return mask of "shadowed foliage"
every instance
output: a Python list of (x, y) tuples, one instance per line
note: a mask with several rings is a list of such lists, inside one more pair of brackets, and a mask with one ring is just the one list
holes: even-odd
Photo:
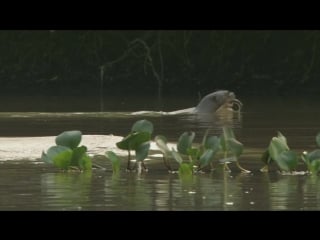
[(32, 95), (38, 94), (61, 95), (94, 95), (98, 94), (109, 95), (132, 93), (132, 83), (135, 87), (135, 94), (143, 93), (154, 94), (161, 96), (171, 94), (191, 94), (195, 96), (199, 93), (203, 95), (218, 88), (232, 89), (243, 94), (282, 94), (313, 93), (318, 90), (320, 69), (318, 67), (320, 59), (319, 41), (320, 31), (289, 31), (279, 30), (275, 31), (213, 30), (192, 31), (188, 30), (172, 31), (154, 31), (150, 30), (140, 31), (98, 31), (40, 30), (36, 31), (24, 30), (15, 31), (0, 31), (1, 68), (0, 72), (1, 94)]

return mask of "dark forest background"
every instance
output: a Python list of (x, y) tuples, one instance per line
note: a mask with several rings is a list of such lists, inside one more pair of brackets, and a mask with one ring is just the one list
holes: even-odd
[(218, 89), (227, 89), (239, 92), (243, 95), (317, 95), (320, 84), (320, 32), (308, 30), (261, 30), (257, 31), (251, 30), (162, 30), (114, 30), (110, 31), (62, 30), (1, 30), (0, 35), (0, 95), (12, 95), (93, 96), (98, 94), (109, 95), (152, 95), (156, 96), (181, 95), (203, 95)]

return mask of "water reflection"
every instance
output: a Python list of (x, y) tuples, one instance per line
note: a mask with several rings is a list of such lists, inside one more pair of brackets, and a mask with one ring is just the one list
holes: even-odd
[[(285, 101), (268, 98), (263, 101), (255, 99), (243, 100), (244, 108), (241, 116), (232, 115), (201, 117), (190, 115), (168, 116), (164, 115), (156, 116), (148, 115), (140, 116), (128, 114), (129, 110), (123, 108), (123, 112), (112, 112), (112, 110), (119, 111), (119, 107), (112, 103), (113, 109), (103, 113), (96, 112), (60, 113), (32, 113), (28, 112), (0, 113), (0, 131), (3, 136), (41, 136), (56, 135), (64, 130), (79, 129), (85, 134), (103, 134), (126, 135), (135, 121), (143, 117), (153, 122), (155, 127), (154, 136), (160, 134), (165, 135), (169, 141), (176, 141), (182, 132), (192, 130), (196, 132), (195, 142), (200, 142), (206, 129), (210, 127), (213, 135), (219, 134), (220, 127), (225, 124), (234, 127), (237, 138), (245, 145), (245, 150), (240, 160), (241, 164), (253, 172), (249, 174), (242, 174), (234, 168), (232, 173), (214, 172), (196, 175), (189, 179), (182, 179), (176, 174), (168, 174), (161, 165), (153, 165), (148, 173), (141, 174), (121, 172), (117, 177), (110, 172), (96, 170), (88, 175), (81, 173), (64, 173), (39, 165), (28, 162), (0, 162), (0, 210), (192, 210), (320, 210), (320, 178), (309, 176), (284, 176), (274, 171), (267, 173), (258, 172), (263, 165), (258, 158), (268, 145), (272, 136), (279, 130), (287, 137), (289, 146), (294, 150), (301, 149), (309, 151), (315, 148), (315, 135), (320, 131), (320, 112), (315, 110), (319, 101), (311, 101), (295, 99)], [(179, 109), (179, 106), (173, 106), (171, 110)], [(81, 105), (77, 110), (84, 111)], [(134, 109), (129, 109), (136, 112), (137, 104)], [(65, 110), (70, 111), (71, 107)]]
[(320, 188), (319, 181), (318, 177), (306, 176), (280, 176), (278, 181), (270, 183), (269, 187), (270, 201), (272, 205), (271, 208), (275, 210), (296, 210), (294, 209), (303, 210), (320, 210), (320, 196), (319, 192)]
[[(152, 203), (154, 194), (152, 186), (148, 184), (148, 181), (144, 178), (144, 174), (140, 175), (133, 173), (129, 173), (125, 179), (123, 178), (112, 176), (111, 181), (108, 179), (105, 180), (104, 192), (105, 194), (105, 202), (110, 202), (115, 210), (154, 210), (152, 206), (155, 205)], [(112, 207), (109, 203), (106, 207)]]
[(130, 174), (125, 180), (120, 178), (115, 181), (110, 181), (106, 178), (105, 185), (106, 200), (111, 198), (114, 204), (112, 208), (118, 210), (190, 210), (243, 210), (254, 209), (252, 199), (244, 204), (243, 201), (244, 190), (236, 184), (237, 182), (233, 176), (226, 172), (222, 172), (214, 177), (210, 174), (196, 175), (189, 178), (181, 178), (176, 174), (169, 174), (161, 178), (155, 179), (150, 176), (139, 176)]
[(7, 210), (119, 210), (123, 211), (150, 210), (188, 211), (201, 210), (288, 210), (320, 210), (320, 178), (305, 175), (283, 176), (276, 172), (262, 173), (258, 171), (248, 174), (237, 172), (230, 172), (216, 171), (195, 175), (189, 178), (180, 178), (178, 174), (170, 174), (163, 170), (151, 170), (142, 174), (122, 172), (117, 175), (97, 169), (91, 173), (69, 172), (71, 173), (55, 172), (41, 165), (2, 163), (0, 167), (0, 210)]
[(303, 195), (302, 201), (302, 205), (301, 210), (320, 210), (320, 181), (319, 177), (314, 177), (310, 176), (312, 177), (305, 177), (304, 182), (305, 180), (305, 184), (301, 187)]
[(87, 205), (90, 201), (90, 195), (92, 172), (86, 172), (82, 173), (76, 172), (67, 173), (63, 172), (58, 173), (46, 173), (41, 175), (41, 203), (42, 209), (49, 209), (74, 210), (83, 210), (83, 207)]
[[(7, 167), (3, 164), (0, 165), (0, 210), (39, 210), (40, 194), (40, 173), (36, 170), (30, 170), (32, 169), (33, 166), (29, 164), (25, 169), (21, 169), (20, 165), (11, 163)], [(34, 172), (30, 175), (31, 171)]]

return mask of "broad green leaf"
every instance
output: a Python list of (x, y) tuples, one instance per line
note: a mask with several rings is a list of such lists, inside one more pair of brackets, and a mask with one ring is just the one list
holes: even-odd
[(272, 162), (272, 158), (270, 156), (268, 148), (267, 150), (265, 150), (261, 157), (262, 162), (266, 164), (267, 165), (271, 163)]
[(136, 150), (141, 144), (145, 142), (150, 141), (151, 135), (150, 133), (146, 132), (134, 132), (132, 133), (131, 133), (120, 141), (116, 143), (117, 147), (123, 150)]
[(172, 149), (171, 153), (174, 159), (180, 164), (182, 164), (183, 160), (179, 153), (177, 152), (172, 148)]
[(74, 130), (76, 131), (66, 131), (60, 134), (56, 137), (55, 141), (57, 145), (64, 146), (68, 147), (72, 149), (76, 148), (80, 143), (81, 141), (82, 135), (81, 131)]
[(85, 153), (84, 153), (78, 163), (79, 168), (82, 170), (92, 170), (92, 161), (90, 157)]
[(307, 154), (306, 152), (303, 152), (301, 156), (301, 158), (308, 166), (310, 164), (310, 160), (308, 159)]
[(47, 151), (47, 153), (42, 153), (41, 159), (46, 162), (49, 163), (53, 164), (53, 160), (55, 156), (56, 156), (60, 153), (68, 150), (72, 150), (70, 148), (63, 146), (54, 146), (50, 147)]
[(320, 149), (316, 149), (318, 150), (315, 150), (307, 154), (306, 157), (311, 163), (312, 161), (320, 159)]
[(53, 163), (52, 158), (51, 160), (43, 150), (41, 157), (41, 160), (47, 163), (52, 164)]
[(161, 135), (157, 135), (154, 140), (156, 144), (159, 148), (162, 153), (163, 153), (167, 158), (170, 153), (171, 152), (167, 145), (167, 139), (165, 137)]
[(202, 144), (204, 147), (207, 140), (207, 138), (209, 131), (209, 130), (208, 128), (205, 132), (205, 133), (202, 140)]
[(291, 171), (295, 169), (297, 165), (298, 161), (297, 160), (297, 156), (295, 152), (288, 150), (289, 151), (284, 151), (277, 155), (277, 158), (274, 159), (277, 164), (281, 170), (287, 171)]
[(150, 147), (150, 142), (147, 142), (143, 143), (136, 148), (136, 161), (143, 161), (148, 155)]
[(87, 150), (88, 149), (84, 146), (80, 146), (82, 147), (78, 147), (74, 149), (73, 148), (73, 152), (71, 161), (71, 165), (74, 166), (79, 166), (79, 162), (82, 157), (83, 157)]
[(200, 156), (202, 151), (198, 148), (188, 148), (187, 151), (187, 155), (191, 156), (193, 158), (191, 159), (196, 159)]
[(211, 149), (215, 152), (217, 152), (220, 148), (221, 147), (220, 144), (220, 138), (216, 136), (211, 136), (207, 138), (205, 142), (205, 145), (204, 145), (206, 149)]
[(242, 154), (243, 150), (243, 144), (237, 140), (233, 138), (229, 138), (231, 139), (228, 139), (228, 143), (229, 149), (236, 157), (238, 157)]
[(225, 134), (221, 134), (220, 139), (220, 148), (221, 148), (223, 152), (227, 152), (228, 151), (228, 147), (226, 139), (224, 135)]
[(303, 153), (301, 156), (302, 159), (306, 164), (308, 168), (308, 170), (314, 174), (318, 172), (318, 163), (315, 163), (319, 161), (320, 163), (320, 150), (318, 149), (306, 154)]
[(287, 140), (285, 136), (280, 132), (278, 130), (278, 137), (277, 138), (286, 146), (287, 146), (288, 149), (286, 150), (289, 150), (289, 148), (287, 144)]
[(72, 151), (73, 150), (69, 149), (67, 151), (61, 152), (53, 158), (53, 162), (55, 166), (61, 169), (68, 169), (71, 165)]
[(233, 130), (229, 127), (223, 127), (223, 133), (220, 138), (220, 145), (223, 151), (225, 152), (232, 151), (233, 153), (234, 154), (238, 156), (242, 153), (243, 149), (243, 144), (236, 140)]
[(111, 151), (107, 151), (106, 154), (107, 158), (110, 159), (112, 166), (113, 172), (116, 173), (120, 171), (120, 166), (121, 160), (115, 153)]
[(207, 149), (201, 156), (199, 160), (202, 167), (203, 167), (209, 164), (213, 159), (215, 153), (214, 150), (210, 149)]
[(220, 145), (223, 151), (226, 152), (229, 150), (228, 140), (232, 138), (236, 139), (233, 131), (232, 128), (228, 127), (223, 127), (223, 131), (220, 137)]
[(316, 175), (320, 170), (320, 160), (318, 159), (313, 161), (312, 161), (310, 165), (310, 170), (312, 173), (312, 174)]
[(316, 137), (316, 142), (319, 148), (320, 146), (320, 133), (318, 133)]
[(235, 138), (234, 132), (233, 132), (232, 128), (228, 127), (223, 127), (223, 135), (226, 140), (233, 138)]
[(195, 134), (194, 132), (184, 132), (179, 138), (177, 145), (177, 149), (179, 153), (183, 154), (187, 154), (187, 149), (190, 148), (191, 148), (193, 140), (194, 140)]
[(192, 164), (188, 163), (181, 163), (178, 170), (180, 176), (188, 176), (192, 175), (193, 171), (192, 166)]
[(270, 155), (273, 160), (274, 160), (283, 152), (289, 150), (288, 146), (287, 145), (283, 140), (276, 137), (273, 137), (271, 141), (270, 142), (268, 149)]
[(136, 122), (135, 122), (132, 127), (131, 132), (147, 132), (151, 135), (153, 131), (153, 125), (150, 121), (146, 120), (140, 120)]

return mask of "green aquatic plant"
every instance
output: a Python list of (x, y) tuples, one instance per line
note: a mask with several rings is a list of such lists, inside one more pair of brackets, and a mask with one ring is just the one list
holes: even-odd
[(105, 153), (107, 158), (110, 159), (112, 166), (113, 173), (118, 174), (120, 171), (121, 160), (115, 153), (111, 151), (108, 151)]
[[(161, 135), (157, 135), (154, 140), (156, 144), (159, 148), (163, 155), (163, 159), (164, 165), (165, 165), (169, 172), (175, 172), (172, 167), (170, 161), (173, 158), (179, 165), (178, 171), (179, 175), (184, 175), (184, 176), (193, 174), (193, 168), (194, 162), (191, 156), (191, 154), (196, 154), (197, 149), (196, 148), (192, 148), (192, 144), (195, 136), (195, 132), (185, 132), (181, 134), (177, 143), (177, 150), (173, 149), (172, 147), (171, 151), (167, 145), (167, 138)], [(188, 156), (188, 161), (184, 161), (184, 156)]]
[(74, 130), (76, 131), (65, 131), (58, 135), (55, 139), (56, 145), (49, 148), (46, 153), (43, 150), (41, 157), (42, 160), (47, 163), (52, 164), (57, 167), (61, 169), (67, 170), (71, 168), (76, 168), (80, 170), (92, 170), (92, 163), (91, 159), (88, 155), (86, 146), (79, 146), (81, 141), (82, 135), (81, 131)]
[[(194, 143), (195, 135), (194, 131), (183, 132), (179, 137), (175, 148), (168, 148), (168, 142), (165, 136), (157, 135), (154, 140), (163, 156), (163, 162), (169, 172), (178, 172), (181, 177), (188, 177), (203, 170), (209, 165), (214, 163), (214, 158), (219, 163), (223, 165), (224, 169), (230, 171), (228, 164), (234, 162), (241, 171), (246, 172), (251, 172), (241, 167), (238, 160), (244, 149), (243, 144), (237, 140), (231, 127), (223, 127), (221, 136), (208, 136), (209, 129), (206, 131), (200, 144)], [(55, 138), (56, 145), (51, 147), (46, 151), (42, 152), (41, 159), (45, 162), (64, 170), (76, 169), (81, 170), (92, 170), (92, 160), (88, 155), (86, 146), (80, 146), (82, 135), (81, 131), (76, 130), (63, 132)], [(115, 145), (120, 149), (128, 151), (128, 155), (127, 170), (133, 170), (130, 165), (131, 160), (131, 151), (135, 151), (136, 168), (139, 173), (142, 169), (147, 170), (144, 161), (149, 155), (151, 136), (153, 132), (153, 124), (149, 121), (144, 119), (136, 121), (132, 126), (130, 133)], [(272, 138), (267, 148), (262, 155), (261, 159), (265, 165), (260, 171), (268, 171), (270, 164), (275, 163), (280, 170), (284, 172), (291, 172), (296, 170), (298, 162), (297, 154), (289, 148), (286, 137), (279, 131), (277, 136)], [(300, 157), (306, 165), (310, 174), (317, 175), (320, 171), (320, 133), (317, 133), (315, 140), (319, 148), (310, 152), (304, 151)], [(119, 175), (121, 164), (121, 159), (118, 155), (111, 151), (106, 151), (105, 156), (111, 161), (113, 173)], [(176, 169), (172, 168), (171, 158), (180, 166)]]
[[(142, 166), (145, 171), (146, 167), (143, 161), (147, 158), (149, 152), (150, 146), (151, 135), (153, 131), (153, 125), (150, 121), (146, 120), (137, 120), (133, 125), (129, 134), (120, 141), (115, 144), (120, 149), (129, 151), (128, 152), (127, 170), (133, 170), (130, 165), (131, 159), (131, 151), (135, 151), (136, 166)], [(105, 156), (111, 160), (113, 167), (113, 171), (118, 171), (120, 167), (120, 159), (113, 151), (108, 151)]]
[(192, 162), (184, 162), (182, 157), (181, 156), (178, 152), (177, 153), (173, 147), (171, 153), (173, 158), (179, 163), (178, 174), (181, 176), (191, 176), (193, 173), (193, 166)]
[[(175, 160), (179, 163), (179, 167), (178, 172), (180, 176), (189, 176), (193, 174), (193, 170), (194, 162), (190, 154), (192, 151), (196, 151), (196, 149), (192, 147), (193, 141), (195, 137), (195, 133), (192, 131), (188, 131), (190, 132), (185, 132), (181, 134), (178, 140), (177, 144), (177, 148), (178, 152), (173, 148), (172, 149), (172, 155)], [(183, 161), (183, 157), (181, 156), (188, 156), (188, 161)]]
[[(307, 166), (309, 172), (311, 172), (311, 174), (316, 175), (320, 172), (320, 149), (316, 149), (309, 153), (306, 151), (303, 152), (301, 156), (302, 159)], [(320, 134), (319, 132), (316, 136), (316, 142), (318, 147), (320, 147)]]
[(161, 135), (157, 135), (154, 140), (156, 144), (159, 148), (163, 155), (163, 160), (164, 164), (170, 173), (171, 172), (175, 172), (172, 167), (172, 166), (169, 160), (173, 158), (179, 165), (178, 172), (181, 175), (192, 175), (193, 171), (193, 165), (192, 161), (186, 162), (184, 160), (182, 156), (187, 155), (189, 151), (191, 148), (193, 140), (195, 136), (195, 132), (184, 132), (179, 138), (177, 145), (177, 151), (173, 148), (172, 147), (171, 151), (167, 145), (167, 138)]
[(296, 153), (290, 150), (289, 146), (288, 146), (286, 137), (280, 132), (279, 131), (277, 137), (273, 137), (270, 142), (268, 148), (263, 154), (261, 158), (261, 159), (265, 164), (265, 166), (260, 170), (263, 171), (268, 171), (269, 165), (274, 162), (275, 162), (280, 169), (281, 170), (287, 172), (292, 172), (296, 168), (298, 161), (298, 159)]
[(169, 160), (171, 156), (171, 151), (167, 145), (167, 139), (166, 137), (161, 135), (157, 135), (154, 140), (156, 144), (159, 148), (163, 155), (163, 160), (164, 164), (170, 173), (171, 172), (174, 170), (172, 168)]
[(243, 172), (245, 172), (249, 173), (250, 171), (243, 168), (240, 164), (238, 160), (238, 159), (243, 152), (244, 147), (242, 143), (237, 140), (233, 131), (232, 128), (228, 127), (223, 127), (223, 131), (220, 138), (220, 143), (223, 153), (223, 159), (220, 159), (219, 162), (224, 164), (224, 168), (227, 170), (230, 170), (227, 164), (233, 162), (235, 162), (237, 167)]
[[(231, 161), (236, 162), (237, 166), (243, 171), (249, 172), (249, 171), (241, 167), (238, 161), (239, 156), (241, 155), (243, 150), (243, 146), (240, 142), (236, 140), (232, 129), (228, 128), (224, 128), (223, 133), (221, 137), (213, 136), (208, 136), (208, 129), (205, 133), (201, 143), (196, 146), (193, 145), (193, 141), (195, 137), (195, 133), (191, 131), (182, 133), (179, 138), (177, 144), (177, 152), (173, 147), (171, 151), (167, 145), (167, 141), (165, 137), (161, 135), (156, 136), (154, 140), (162, 153), (163, 157), (164, 164), (171, 173), (173, 171), (170, 162), (171, 158), (175, 159), (179, 164), (179, 173), (184, 174), (189, 174), (194, 172), (198, 172), (202, 170), (207, 166), (213, 162), (214, 158), (219, 151), (223, 150), (223, 159), (218, 160), (225, 165)], [(232, 157), (228, 157), (228, 153), (232, 155)]]
[(207, 130), (204, 135), (201, 143), (195, 147), (190, 146), (186, 152), (187, 153), (191, 163), (196, 167), (195, 171), (198, 172), (200, 171), (212, 162), (215, 156), (221, 148), (220, 145), (220, 138), (216, 136), (212, 136), (208, 137), (208, 130)]

